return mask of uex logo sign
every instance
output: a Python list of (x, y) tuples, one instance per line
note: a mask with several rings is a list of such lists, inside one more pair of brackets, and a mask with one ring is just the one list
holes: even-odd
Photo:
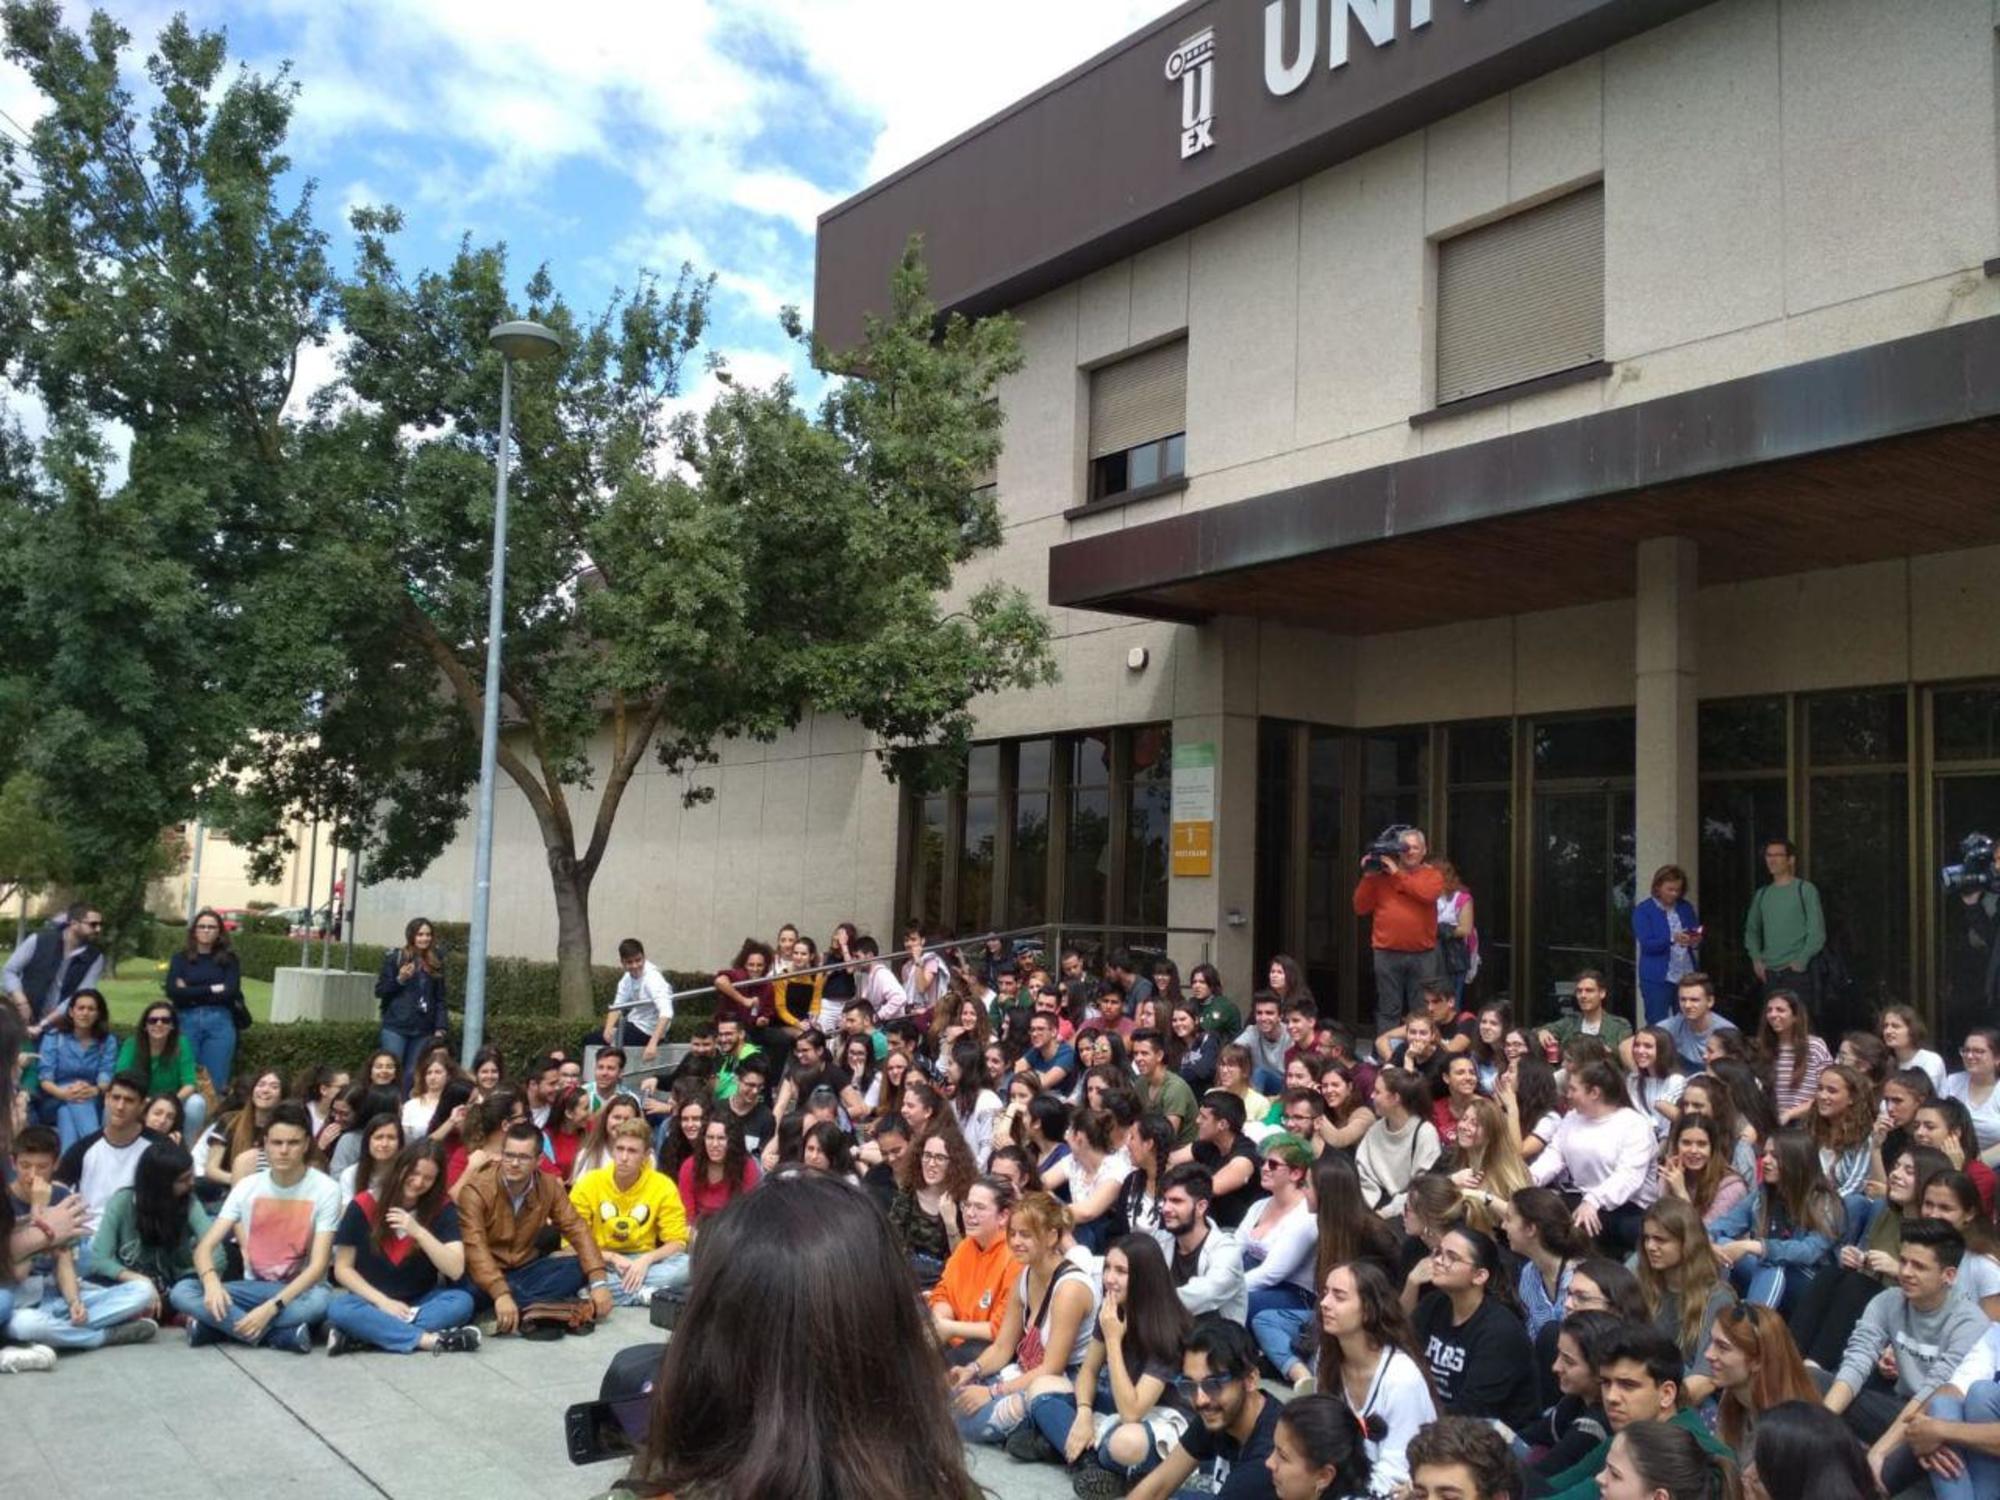
[(1213, 126), (1215, 111), (1215, 31), (1211, 26), (1182, 41), (1169, 55), (1165, 64), (1165, 79), (1170, 82), (1179, 81), (1182, 91), (1181, 128), (1179, 137), (1180, 157), (1187, 159), (1214, 145)]

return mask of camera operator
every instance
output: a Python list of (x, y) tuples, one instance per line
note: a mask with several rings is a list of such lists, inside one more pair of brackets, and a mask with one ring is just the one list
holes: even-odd
[[(1401, 827), (1386, 831), (1369, 850), (1352, 900), (1356, 914), (1372, 918), (1372, 941), (1377, 1000), (1376, 1033), (1392, 1030), (1405, 1014), (1421, 1008), (1420, 987), (1439, 973), (1436, 903), (1444, 885), (1440, 871), (1426, 865), (1427, 841), (1420, 829)], [(1386, 851), (1392, 833), (1395, 840), (1395, 856)]]
[(1946, 1030), (1959, 1035), (2000, 1003), (2000, 891), (1995, 890), (1994, 843), (1987, 835), (1973, 832), (1960, 844), (1960, 862), (1941, 871), (1946, 891), (1959, 897), (1960, 907), (1949, 952), (1946, 980)]

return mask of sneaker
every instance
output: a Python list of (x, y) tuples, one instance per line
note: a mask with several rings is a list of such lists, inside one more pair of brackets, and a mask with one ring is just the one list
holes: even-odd
[(312, 1348), (311, 1331), (308, 1325), (300, 1324), (289, 1328), (277, 1330), (268, 1334), (262, 1342), (265, 1347), (279, 1349), (299, 1355), (309, 1354)]
[(1023, 1463), (1060, 1463), (1063, 1456), (1042, 1434), (1031, 1421), (1025, 1421), (1011, 1432), (1004, 1443), (1005, 1452), (1010, 1459)]
[(327, 1357), (337, 1357), (350, 1353), (360, 1347), (360, 1343), (344, 1330), (336, 1326), (330, 1326), (327, 1341)]
[(439, 1331), (431, 1352), (437, 1354), (477, 1352), (482, 1344), (482, 1335), (477, 1327), (468, 1325)]
[(200, 1319), (189, 1319), (186, 1324), (187, 1341), (189, 1348), (196, 1348), (222, 1342), (225, 1336)]
[(148, 1342), (154, 1339), (159, 1331), (159, 1324), (151, 1318), (141, 1318), (116, 1325), (106, 1331), (102, 1347), (110, 1347)]
[(8, 1374), (52, 1371), (56, 1368), (57, 1357), (53, 1347), (39, 1344), (26, 1344), (0, 1349), (0, 1374)]
[(1127, 1492), (1127, 1482), (1102, 1465), (1093, 1456), (1086, 1456), (1071, 1468), (1072, 1492), (1080, 1500), (1114, 1500)]

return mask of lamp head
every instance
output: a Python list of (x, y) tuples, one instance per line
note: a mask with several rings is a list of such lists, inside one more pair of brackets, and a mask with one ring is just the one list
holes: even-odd
[(550, 357), (560, 354), (563, 349), (562, 341), (555, 333), (543, 325), (530, 321), (510, 321), (495, 326), (489, 333), (488, 344), (510, 360), (530, 360)]

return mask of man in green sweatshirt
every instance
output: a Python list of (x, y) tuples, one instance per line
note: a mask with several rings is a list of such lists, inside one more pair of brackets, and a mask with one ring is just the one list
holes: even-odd
[(1767, 985), (1794, 990), (1810, 1005), (1818, 1000), (1807, 979), (1808, 964), (1825, 947), (1826, 935), (1822, 905), (1815, 885), (1796, 876), (1796, 849), (1787, 838), (1767, 840), (1762, 853), (1772, 881), (1756, 891), (1745, 918), (1745, 946), (1758, 979)]
[[(1601, 1397), (1612, 1437), (1629, 1425), (1645, 1421), (1667, 1421), (1688, 1431), (1709, 1453), (1731, 1457), (1729, 1449), (1710, 1433), (1696, 1412), (1679, 1409), (1685, 1365), (1678, 1345), (1660, 1330), (1646, 1325), (1628, 1324), (1606, 1341), (1598, 1362)], [(1543, 1481), (1547, 1488), (1531, 1485), (1531, 1494), (1562, 1500), (1599, 1500), (1596, 1479), (1609, 1453), (1611, 1438), (1607, 1438), (1571, 1467)]]

